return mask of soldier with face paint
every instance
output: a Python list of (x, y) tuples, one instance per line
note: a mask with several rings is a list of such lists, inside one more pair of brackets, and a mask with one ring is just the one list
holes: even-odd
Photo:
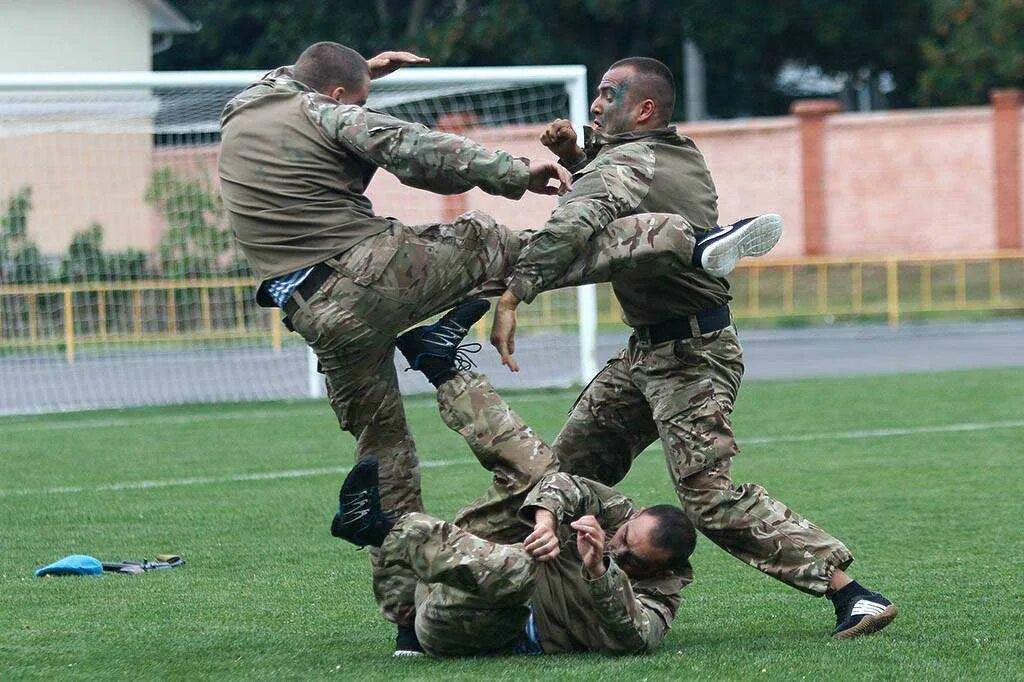
[(460, 511), (451, 523), (420, 512), (400, 513), (381, 505), (375, 460), (364, 460), (352, 470), (340, 492), (339, 508), (332, 524), (332, 534), (355, 544), (376, 547), (383, 566), (402, 567), (417, 576), (415, 630), (426, 652), (436, 656), (583, 651), (614, 653), (645, 653), (658, 648), (673, 621), (680, 603), (680, 591), (693, 580), (689, 559), (697, 537), (692, 525), (680, 509), (665, 504), (639, 509), (620, 493), (595, 481), (559, 472), (552, 450), (497, 394), (483, 375), (463, 370), (458, 351), (439, 356), (430, 340), (431, 327), (420, 327), (399, 337), (399, 348), (437, 387), (437, 399), (443, 421), (464, 438), (482, 465), (494, 474), (487, 493)]
[[(729, 282), (704, 268), (667, 274), (641, 269), (619, 271), (610, 279), (627, 324), (634, 328), (627, 347), (607, 364), (579, 397), (553, 446), (562, 470), (614, 485), (624, 477), (634, 458), (660, 437), (679, 499), (697, 529), (735, 557), (803, 592), (832, 598), (838, 620), (832, 635), (850, 638), (886, 627), (898, 612), (884, 596), (862, 588), (843, 571), (854, 559), (844, 544), (770, 496), (759, 484), (733, 485), (730, 474), (732, 458), (739, 453), (729, 420), (743, 373), (742, 349), (729, 312)], [(617, 62), (603, 75), (591, 106), (593, 120), (581, 149), (568, 121), (555, 121), (540, 139), (574, 172), (574, 184), (537, 237), (524, 248), (497, 308), (491, 340), (510, 369), (517, 370), (514, 352), (515, 310), (520, 301), (529, 302), (570, 266), (575, 254), (611, 223), (634, 215), (639, 227), (651, 212), (679, 214), (696, 231), (695, 262), (706, 241), (731, 237), (706, 231), (718, 224), (717, 195), (709, 170), (694, 143), (669, 125), (675, 102), (672, 72), (658, 60), (634, 57)], [(748, 252), (763, 252), (757, 244), (748, 244)], [(736, 226), (776, 218), (762, 217)]]
[[(404, 413), (394, 364), (395, 336), (403, 330), (472, 297), (500, 294), (531, 231), (515, 232), (482, 212), (472, 210), (451, 222), (412, 226), (376, 213), (364, 192), (377, 171), (382, 169), (409, 186), (449, 195), (476, 188), (515, 200), (527, 193), (564, 194), (570, 181), (570, 171), (550, 161), (531, 161), (484, 148), (464, 137), (431, 130), (366, 107), (372, 80), (403, 66), (428, 61), (410, 53), (386, 52), (367, 60), (350, 48), (334, 43), (316, 43), (305, 50), (294, 64), (272, 71), (233, 98), (222, 112), (219, 175), (230, 227), (259, 280), (257, 303), (282, 308), (289, 327), (300, 334), (316, 354), (325, 377), (327, 397), (342, 429), (356, 437), (355, 457), (375, 456), (379, 463), (382, 496), (390, 509), (399, 512), (422, 511), (418, 459)], [(676, 216), (650, 216), (651, 223), (615, 222), (572, 257), (564, 271), (549, 281), (550, 289), (606, 280), (625, 268), (667, 273), (692, 269), (693, 233), (686, 221)], [(398, 626), (396, 653), (403, 655), (420, 649), (411, 628), (416, 577), (402, 567), (383, 567), (373, 553), (374, 591), (384, 615)], [(479, 315), (447, 314), (439, 322), (441, 336), (464, 332)], [(722, 240), (717, 247), (726, 256), (742, 251)]]

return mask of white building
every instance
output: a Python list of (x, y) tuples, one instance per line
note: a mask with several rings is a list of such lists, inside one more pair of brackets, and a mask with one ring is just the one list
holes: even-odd
[(153, 52), (166, 49), (175, 34), (194, 33), (199, 27), (188, 20), (166, 0), (1, 0), (0, 5), (0, 72), (93, 71), (151, 71)]
[[(111, 251), (132, 247), (154, 250), (165, 227), (157, 212), (144, 200), (153, 172), (165, 161), (155, 159), (154, 137), (159, 100), (148, 91), (19, 91), (14, 89), (0, 92), (0, 209), (8, 197), (26, 187), (33, 193), (27, 233), (46, 255), (56, 257), (64, 251), (74, 233), (95, 222), (104, 228), (104, 247)], [(151, 71), (153, 52), (166, 49), (175, 34), (192, 33), (199, 29), (165, 0), (0, 0), (0, 73)]]

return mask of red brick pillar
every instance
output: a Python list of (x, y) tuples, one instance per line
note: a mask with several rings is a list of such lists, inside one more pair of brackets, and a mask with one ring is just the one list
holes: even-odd
[(840, 101), (829, 99), (796, 100), (791, 107), (791, 113), (799, 119), (801, 155), (804, 237), (804, 254), (809, 255), (822, 255), (828, 253), (827, 216), (827, 198), (825, 194), (824, 137), (826, 117), (841, 110)]
[(1024, 94), (1019, 88), (994, 89), (989, 94), (993, 108), (993, 120), (996, 235), (997, 247), (1001, 249), (1017, 249), (1022, 247), (1021, 208), (1021, 176), (1020, 172), (1021, 154), (1020, 144), (1021, 128), (1021, 106), (1024, 101)]
[[(437, 129), (441, 131), (455, 134), (466, 137), (466, 131), (478, 124), (475, 115), (465, 112), (444, 114), (437, 119)], [(442, 200), (442, 222), (453, 222), (454, 219), (468, 210), (467, 195), (464, 193), (455, 195), (443, 195)]]

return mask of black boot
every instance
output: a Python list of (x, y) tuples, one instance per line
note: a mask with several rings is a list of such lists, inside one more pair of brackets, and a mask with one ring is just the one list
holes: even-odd
[(418, 656), (423, 655), (424, 651), (418, 639), (413, 626), (406, 626), (398, 625), (395, 650), (393, 656), (397, 657), (410, 656)]
[(482, 347), (477, 343), (460, 345), (472, 327), (489, 309), (490, 303), (483, 299), (476, 299), (458, 305), (433, 324), (416, 327), (397, 337), (396, 345), (410, 365), (410, 369), (421, 371), (436, 388), (454, 376), (456, 372), (476, 366), (465, 354), (478, 352)]
[(359, 461), (347, 476), (339, 492), (339, 510), (335, 515), (331, 525), (331, 535), (345, 540), (360, 547), (369, 546), (379, 547), (393, 525), (393, 520), (382, 511), (380, 503), (378, 475), (378, 460), (372, 456)]

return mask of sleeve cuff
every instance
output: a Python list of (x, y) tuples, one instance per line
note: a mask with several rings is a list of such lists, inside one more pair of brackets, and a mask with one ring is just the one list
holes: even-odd
[(519, 509), (518, 515), (520, 519), (529, 525), (535, 524), (535, 514), (537, 509), (544, 509), (552, 513), (555, 517), (557, 522), (561, 524), (561, 510), (559, 505), (554, 504), (549, 500), (541, 498), (542, 499), (527, 499)]
[(528, 304), (532, 303), (537, 294), (534, 286), (527, 282), (525, 278), (519, 275), (514, 275), (508, 283), (507, 288), (522, 302)]
[(530, 173), (529, 160), (521, 157), (514, 157), (509, 175), (508, 192), (504, 194), (505, 197), (516, 200), (521, 198), (526, 193), (530, 178)]
[(576, 163), (568, 163), (561, 159), (559, 159), (558, 163), (569, 171), (574, 173), (582, 169), (590, 160), (584, 152)]
[(601, 594), (610, 594), (612, 591), (612, 586), (616, 579), (616, 575), (620, 570), (611, 557), (606, 554), (603, 558), (605, 569), (604, 573), (600, 577), (594, 578), (590, 577), (587, 573), (585, 568), (581, 563), (580, 570), (581, 576), (585, 583), (589, 586), (592, 593), (596, 595)]

